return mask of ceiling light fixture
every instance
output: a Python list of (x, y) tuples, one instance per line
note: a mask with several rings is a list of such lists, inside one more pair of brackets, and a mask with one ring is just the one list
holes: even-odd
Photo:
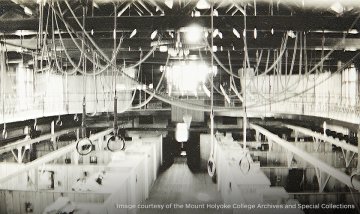
[(255, 26), (254, 31), (254, 39), (257, 39), (257, 28)]
[(350, 34), (357, 34), (360, 32), (356, 29), (351, 29), (347, 32)]
[(98, 8), (99, 10), (99, 8), (98, 4), (93, 1), (93, 7)]
[(24, 9), (24, 13), (31, 16), (32, 14), (33, 16), (33, 13), (31, 9), (25, 6)]
[(134, 37), (137, 33), (137, 30), (135, 28), (130, 35), (130, 38)]
[(157, 36), (158, 30), (156, 30), (152, 32), (151, 36), (151, 40), (152, 40)]
[(271, 28), (271, 34), (274, 35), (274, 28)]
[(204, 34), (205, 38), (208, 38), (209, 33), (207, 32), (209, 31), (205, 31)]
[(240, 34), (234, 27), (233, 29), (233, 34), (238, 38), (240, 38)]
[(219, 31), (218, 35), (220, 39), (223, 39), (223, 34)]
[(295, 33), (291, 30), (289, 31), (287, 31), (287, 35), (292, 38), (295, 38), (296, 37)]
[(200, 17), (201, 15), (200, 11), (195, 10), (194, 15), (196, 17)]
[(160, 52), (167, 52), (168, 51), (168, 47), (164, 45), (162, 46), (160, 46), (159, 49)]
[(217, 29), (215, 29), (212, 34), (213, 38), (214, 38), (219, 34), (219, 30)]
[(14, 34), (18, 36), (23, 36), (32, 35), (36, 35), (37, 32), (36, 31), (28, 30), (16, 30)]
[(214, 52), (217, 52), (217, 46), (214, 45), (212, 48), (213, 53)]

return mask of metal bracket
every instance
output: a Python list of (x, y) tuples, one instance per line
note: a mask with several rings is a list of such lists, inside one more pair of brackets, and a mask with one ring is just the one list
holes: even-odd
[(14, 152), (14, 150), (11, 150), (11, 152), (13, 155), (16, 161), (19, 162), (17, 156)]
[(20, 146), (16, 148), (17, 152), (17, 154), (15, 154), (14, 149), (12, 150), (11, 151), (15, 159), (18, 163), (22, 163), (23, 159), (23, 158), (25, 154), (26, 149), (25, 148), (23, 152), (22, 150), (23, 146)]
[(104, 141), (103, 138), (105, 137), (101, 137), (97, 140), (98, 142), (98, 146), (100, 151), (102, 151), (104, 148), (103, 143), (104, 145)]
[(315, 170), (316, 174), (319, 187), (319, 192), (323, 192), (331, 176), (329, 174), (325, 173), (318, 168), (315, 168)]
[(314, 147), (314, 151), (317, 152), (318, 152), (321, 144), (321, 142), (318, 138), (314, 137), (313, 136)]
[(350, 167), (349, 166), (354, 158), (355, 154), (356, 153), (346, 150), (345, 151), (342, 147), (342, 151), (344, 158), (346, 167)]

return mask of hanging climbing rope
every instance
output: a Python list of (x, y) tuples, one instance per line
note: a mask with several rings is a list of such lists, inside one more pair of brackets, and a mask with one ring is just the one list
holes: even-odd
[[(214, 181), (216, 181), (216, 170), (215, 153), (214, 124), (214, 72), (211, 72), (211, 93), (210, 100), (211, 98), (210, 107), (210, 138), (211, 148), (210, 155), (207, 166), (208, 172), (208, 173), (213, 180)], [(214, 30), (214, 14), (213, 2), (211, 5), (211, 35), (213, 34)], [(211, 60), (211, 69), (214, 69), (214, 58), (212, 55)], [(213, 36), (211, 36), (211, 46), (212, 48), (214, 43), (213, 39)]]

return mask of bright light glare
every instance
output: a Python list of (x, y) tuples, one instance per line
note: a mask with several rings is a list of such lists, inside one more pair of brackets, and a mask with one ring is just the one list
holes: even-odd
[(165, 5), (171, 9), (172, 9), (174, 2), (173, 0), (165, 0)]
[(177, 123), (176, 128), (175, 135), (175, 139), (176, 137), (177, 142), (186, 142), (188, 139), (189, 135), (189, 131), (187, 126), (186, 123)]
[(174, 89), (178, 90), (183, 94), (192, 94), (196, 93), (199, 88), (208, 80), (208, 76), (213, 72), (215, 76), (217, 73), (217, 68), (215, 65), (213, 69), (209, 66), (203, 62), (191, 61), (188, 62), (182, 61), (177, 63), (170, 67), (167, 67), (166, 77), (168, 86), (173, 86)]
[(331, 9), (337, 13), (340, 14), (344, 12), (344, 8), (340, 2), (338, 1), (335, 2), (335, 3), (330, 6), (330, 10)]
[(199, 0), (197, 4), (196, 3), (196, 8), (201, 9), (210, 9), (211, 5), (205, 0)]
[(191, 26), (186, 28), (185, 29), (186, 40), (190, 43), (196, 43), (200, 41), (201, 41), (203, 33), (203, 29), (200, 27), (196, 25)]

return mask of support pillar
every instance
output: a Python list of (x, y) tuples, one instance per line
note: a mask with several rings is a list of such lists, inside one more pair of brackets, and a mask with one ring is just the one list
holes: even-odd
[(319, 191), (321, 194), (324, 190), (330, 178), (330, 175), (323, 172), (318, 168), (315, 167), (315, 170), (318, 182), (319, 187)]
[(160, 135), (160, 165), (164, 164), (163, 163), (163, 135)]
[(39, 186), (39, 169), (40, 168), (36, 167), (34, 169), (34, 183), (35, 191), (37, 191)]
[(314, 147), (314, 151), (317, 152), (319, 151), (320, 144), (320, 140), (318, 139), (319, 138), (313, 137)]
[(51, 123), (51, 133), (52, 137), (51, 138), (51, 142), (55, 142), (55, 137), (53, 136), (55, 133), (55, 123), (53, 120)]
[[(18, 163), (22, 163), (23, 157), (22, 150), (22, 146), (18, 147), (17, 148), (17, 152), (18, 150), (17, 155), (17, 159)], [(24, 152), (25, 154), (25, 151)]]
[(80, 129), (77, 129), (76, 132), (76, 134), (77, 142), (80, 138)]
[[(149, 164), (148, 159), (151, 158), (147, 155), (146, 154), (146, 159), (144, 163), (144, 175), (145, 191), (145, 199), (148, 199), (149, 195), (149, 177), (148, 162)], [(152, 158), (156, 159), (155, 157)]]
[(81, 137), (84, 138), (86, 137), (86, 99), (84, 95), (83, 100), (82, 108), (83, 106), (82, 112), (82, 116), (81, 131)]
[(351, 163), (355, 155), (355, 153), (347, 150), (342, 149), (343, 156), (345, 161), (345, 166), (348, 167), (349, 167), (349, 166)]
[(269, 151), (272, 151), (273, 143), (270, 139), (269, 141), (268, 139)]
[(360, 174), (360, 127), (359, 125), (357, 133), (358, 145), (358, 152), (357, 157), (358, 155), (357, 169), (357, 173)]
[(105, 138), (102, 136), (97, 139), (98, 143), (99, 151), (102, 151), (104, 147), (103, 145), (104, 141), (103, 139)]
[(246, 149), (247, 144), (246, 140), (247, 130), (246, 131), (247, 127), (247, 117), (245, 112), (243, 119), (243, 148)]
[(156, 165), (157, 167), (156, 158), (156, 146), (151, 146), (153, 147), (152, 151), (153, 155), (152, 153), (153, 161), (153, 166), (154, 166), (153, 170), (154, 178), (154, 182), (157, 178), (157, 169)]
[[(132, 171), (130, 178), (130, 200), (127, 200), (132, 204), (137, 204), (136, 199), (136, 190), (137, 176), (135, 171)], [(132, 209), (131, 208), (130, 213), (135, 214), (137, 212), (136, 209)]]
[(255, 137), (256, 143), (260, 143), (261, 142), (260, 135), (258, 131), (255, 132)]
[(287, 151), (286, 153), (287, 159), (287, 164), (288, 168), (291, 168), (292, 161), (294, 157), (294, 154), (291, 152)]
[(74, 165), (78, 165), (79, 161), (79, 155), (77, 151), (74, 151), (72, 154), (73, 159), (72, 163), (74, 163)]

